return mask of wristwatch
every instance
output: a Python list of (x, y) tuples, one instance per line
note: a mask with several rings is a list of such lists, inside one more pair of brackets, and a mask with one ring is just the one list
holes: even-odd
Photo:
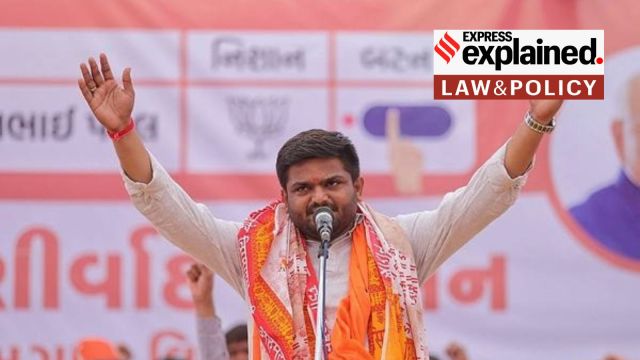
[(524, 120), (525, 124), (531, 129), (537, 132), (542, 134), (549, 133), (553, 131), (556, 125), (555, 117), (553, 117), (551, 121), (548, 125), (544, 125), (535, 120), (531, 113), (532, 112), (527, 111), (525, 115)]

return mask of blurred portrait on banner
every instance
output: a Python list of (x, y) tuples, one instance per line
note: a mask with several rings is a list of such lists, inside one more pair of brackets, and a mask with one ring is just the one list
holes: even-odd
[[(582, 233), (604, 252), (628, 261), (640, 261), (640, 185), (640, 67), (637, 61), (640, 52), (640, 48), (631, 48), (609, 57), (606, 66), (606, 86), (608, 94), (606, 101), (570, 104), (561, 116), (579, 120), (560, 130), (553, 140), (552, 148), (559, 157), (553, 156), (555, 181), (561, 200)], [(594, 143), (604, 144), (594, 148)]]

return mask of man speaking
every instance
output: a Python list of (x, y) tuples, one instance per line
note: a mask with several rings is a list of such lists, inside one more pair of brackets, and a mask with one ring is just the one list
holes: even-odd
[[(508, 142), (478, 169), (466, 186), (446, 195), (438, 209), (391, 217), (378, 213), (362, 200), (365, 181), (360, 173), (358, 156), (352, 142), (341, 133), (318, 130), (305, 131), (289, 139), (278, 152), (276, 170), (281, 189), (281, 198), (252, 213), (244, 223), (229, 222), (215, 217), (204, 205), (195, 203), (171, 178), (145, 147), (136, 132), (131, 115), (134, 103), (134, 90), (129, 68), (123, 71), (121, 88), (116, 82), (106, 56), (100, 54), (100, 67), (94, 59), (81, 66), (80, 90), (95, 116), (111, 137), (122, 168), (126, 188), (134, 204), (166, 238), (220, 275), (248, 302), (250, 311), (250, 355), (252, 359), (311, 359), (318, 334), (314, 333), (318, 295), (318, 252), (320, 236), (316, 222), (319, 214), (330, 214), (331, 241), (328, 249), (326, 309), (326, 351), (331, 359), (428, 359), (420, 304), (418, 300), (419, 286), (448, 258), (476, 234), (513, 204), (544, 133), (553, 130), (553, 117), (561, 105), (559, 100), (533, 101), (525, 119)], [(387, 137), (398, 137), (398, 113), (391, 111), (387, 117)]]

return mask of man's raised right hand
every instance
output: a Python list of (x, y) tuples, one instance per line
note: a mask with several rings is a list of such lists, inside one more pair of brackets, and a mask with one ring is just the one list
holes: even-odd
[(131, 116), (133, 108), (135, 95), (131, 78), (131, 68), (125, 68), (122, 75), (122, 87), (115, 80), (106, 55), (100, 53), (100, 69), (94, 58), (89, 58), (88, 65), (84, 63), (80, 65), (82, 75), (82, 79), (78, 79), (78, 85), (85, 99), (98, 121), (110, 132), (118, 132), (127, 126), (131, 120)]

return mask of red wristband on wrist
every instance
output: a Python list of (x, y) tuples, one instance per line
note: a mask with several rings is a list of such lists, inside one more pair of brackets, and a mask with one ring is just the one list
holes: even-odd
[(126, 135), (130, 132), (135, 128), (135, 123), (131, 117), (129, 124), (123, 129), (117, 132), (111, 132), (107, 130), (108, 135), (113, 141), (117, 141)]

